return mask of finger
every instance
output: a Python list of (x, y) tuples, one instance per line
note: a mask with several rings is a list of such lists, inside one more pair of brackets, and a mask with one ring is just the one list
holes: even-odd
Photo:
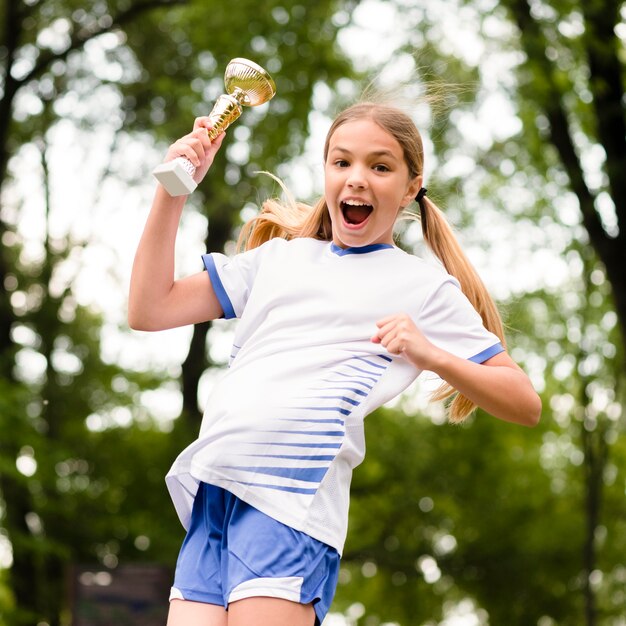
[(389, 345), (385, 347), (389, 353), (390, 354), (400, 354), (400, 351), (395, 343), (390, 343)]
[(398, 341), (394, 338), (393, 340), (382, 342), (383, 347), (385, 347), (388, 352), (392, 354), (398, 354), (401, 352), (400, 347), (401, 347)]
[(192, 163), (196, 168), (199, 163), (198, 155), (196, 153), (189, 145), (182, 143), (178, 144), (172, 144), (168, 153), (166, 160), (173, 160), (177, 158), (182, 158), (186, 159)]
[(382, 318), (376, 322), (376, 325), (380, 328), (383, 326), (388, 324), (394, 320), (398, 317), (397, 314), (393, 314), (395, 315), (390, 315), (383, 318)]
[(396, 331), (397, 327), (397, 323), (396, 323), (395, 319), (392, 319), (383, 325), (379, 325), (379, 329), (377, 333), (376, 333), (381, 339)]
[(191, 134), (189, 142), (190, 144), (197, 153), (199, 158), (203, 159), (211, 149), (212, 142), (207, 133), (202, 129), (198, 129)]
[(393, 338), (388, 344), (385, 348), (392, 354), (401, 355), (405, 353), (407, 349), (407, 341), (402, 337), (398, 336)]
[(390, 345), (397, 341), (397, 334), (393, 330), (389, 332), (382, 335), (379, 333), (380, 344), (384, 347), (388, 349)]
[(200, 142), (193, 142), (188, 145), (188, 151), (187, 149), (188, 154), (190, 148), (193, 159), (189, 159), (197, 166), (200, 165), (205, 156), (205, 152), (204, 148)]
[(196, 167), (200, 164), (205, 155), (205, 151), (201, 141), (192, 137), (187, 137), (176, 142), (171, 146), (170, 151), (172, 158), (183, 157), (189, 160)]
[(194, 131), (200, 128), (209, 129), (213, 126), (209, 116), (200, 116), (195, 119), (193, 127)]
[[(197, 151), (200, 158), (204, 157), (205, 153), (209, 151), (211, 147), (211, 140), (208, 135), (208, 134), (204, 128), (199, 128), (191, 132), (188, 136), (189, 142), (191, 146)], [(200, 145), (203, 149), (199, 150)]]
[(225, 138), (226, 134), (223, 130), (211, 143), (212, 147), (217, 151), (220, 147)]

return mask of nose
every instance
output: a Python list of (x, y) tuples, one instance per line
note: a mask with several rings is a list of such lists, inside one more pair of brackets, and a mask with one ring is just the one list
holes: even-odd
[(348, 177), (346, 182), (348, 187), (352, 189), (363, 189), (367, 187), (367, 177), (363, 167), (357, 165), (353, 165), (350, 169)]

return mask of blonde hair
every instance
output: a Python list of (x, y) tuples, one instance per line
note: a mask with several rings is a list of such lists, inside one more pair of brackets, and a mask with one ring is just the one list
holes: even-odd
[[(459, 281), (462, 291), (481, 316), (484, 326), (493, 333), (505, 344), (503, 324), (498, 309), (479, 276), (464, 253), (442, 211), (428, 197), (422, 196), (419, 201), (421, 223), (424, 240), (449, 273)], [(306, 237), (327, 241), (332, 240), (332, 226), (327, 205), (323, 196), (313, 207), (296, 201), (282, 183), (276, 179), (286, 193), (287, 203), (272, 199), (264, 202), (260, 213), (246, 224), (241, 231), (238, 244), (240, 248), (251, 249), (275, 237), (289, 238)], [(401, 146), (411, 179), (423, 175), (424, 154), (421, 136), (412, 119), (401, 110), (393, 106), (372, 102), (363, 102), (347, 108), (335, 119), (328, 132), (324, 148), (324, 161), (326, 161), (331, 137), (340, 126), (355, 120), (371, 119), (395, 138)], [(462, 422), (477, 406), (444, 382), (431, 396), (431, 400), (443, 400), (454, 395), (449, 408), (449, 418), (452, 423)]]

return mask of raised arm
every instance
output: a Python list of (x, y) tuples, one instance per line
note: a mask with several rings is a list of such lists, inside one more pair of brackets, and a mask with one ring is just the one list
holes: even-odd
[[(135, 255), (130, 284), (128, 318), (130, 327), (137, 330), (156, 331), (218, 318), (222, 316), (223, 312), (213, 289), (207, 272), (202, 272), (175, 281), (175, 241), (186, 196), (171, 197), (162, 186), (158, 185), (146, 224)], [(193, 131), (171, 145), (164, 160), (169, 161), (179, 156), (183, 156), (190, 160), (196, 168), (194, 178), (198, 183), (205, 176), (224, 138), (224, 133), (211, 142), (207, 133), (209, 126), (208, 117), (202, 117), (195, 120)]]

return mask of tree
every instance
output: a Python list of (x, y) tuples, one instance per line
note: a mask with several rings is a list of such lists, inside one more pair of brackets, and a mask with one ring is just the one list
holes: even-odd
[[(525, 0), (507, 0), (502, 3), (519, 29), (519, 44), (526, 57), (520, 68), (520, 95), (525, 101), (534, 103), (535, 117), (526, 119), (526, 132), (540, 132), (554, 149), (567, 176), (569, 187), (577, 198), (582, 222), (590, 243), (604, 265), (610, 283), (621, 330), (622, 340), (626, 345), (626, 278), (623, 271), (626, 261), (625, 207), (626, 189), (623, 173), (626, 166), (626, 132), (624, 76), (623, 60), (620, 56), (623, 45), (618, 33), (622, 18), (620, 11), (622, 3), (616, 0), (608, 2), (555, 2), (538, 9)], [(591, 180), (584, 160), (589, 151), (599, 148), (601, 178), (595, 182)]]
[[(7, 622), (16, 624), (39, 622), (59, 623), (66, 564), (72, 560), (94, 559), (97, 542), (107, 543), (98, 532), (112, 533), (116, 523), (105, 503), (125, 495), (119, 480), (107, 476), (116, 466), (102, 463), (100, 447), (107, 437), (101, 433), (123, 416), (130, 416), (140, 388), (148, 389), (161, 381), (158, 377), (135, 374), (103, 360), (101, 355), (100, 316), (87, 307), (79, 305), (72, 291), (72, 276), (67, 276), (70, 254), (76, 253), (78, 246), (69, 240), (54, 239), (46, 225), (42, 257), (38, 260), (28, 259), (22, 252), (20, 235), (12, 229), (10, 238), (5, 236), (6, 253), (15, 256), (7, 283), (14, 315), (10, 336), (15, 348), (15, 360), (10, 379), (2, 378), (4, 407), (0, 415), (2, 433), (0, 482), (3, 505), (2, 524), (12, 545), (13, 561), (9, 579), (14, 598)], [(134, 416), (139, 432), (150, 427), (150, 418), (135, 409)], [(41, 150), (44, 188), (48, 189), (46, 146), (42, 139)], [(50, 206), (46, 195), (44, 210), (47, 219)], [(148, 474), (137, 462), (134, 470)], [(94, 518), (101, 518), (102, 523), (93, 523)]]
[[(523, 52), (518, 68), (517, 106), (523, 123), (524, 150), (514, 160), (521, 171), (536, 171), (530, 176), (546, 189), (534, 192), (542, 199), (537, 214), (555, 215), (558, 224), (564, 218), (545, 201), (550, 186), (574, 197), (582, 228), (574, 229), (575, 249), (583, 279), (570, 284), (572, 298), (579, 298), (581, 305), (575, 316), (568, 319), (568, 325), (576, 319), (581, 319), (576, 337), (568, 346), (575, 370), (578, 428), (585, 474), (583, 507), (586, 528), (582, 554), (583, 567), (582, 582), (585, 622), (588, 626), (599, 623), (606, 611), (596, 611), (597, 596), (608, 601), (596, 580), (602, 569), (596, 568), (598, 558), (607, 559), (598, 550), (598, 532), (613, 522), (603, 504), (608, 488), (606, 476), (613, 455), (620, 453), (613, 447), (623, 419), (624, 347), (626, 343), (626, 284), (623, 270), (626, 252), (624, 234), (624, 194), (626, 190), (622, 174), (626, 160), (626, 129), (621, 30), (623, 26), (620, 2), (552, 2), (541, 5), (523, 0), (501, 2), (516, 29), (511, 42)], [(596, 316), (599, 301), (604, 301), (609, 284), (620, 332), (614, 331), (608, 344), (598, 339), (597, 330), (603, 326)], [(609, 415), (597, 408), (607, 393), (611, 399)], [(490, 158), (497, 163), (498, 149)]]
[[(248, 175), (255, 169), (271, 169), (303, 148), (313, 90), (318, 80), (335, 81), (351, 72), (333, 44), (337, 27), (331, 16), (350, 2), (320, 2), (310, 5), (271, 3), (260, 13), (256, 2), (239, 3), (236, 12), (224, 4), (177, 0), (144, 0), (83, 3), (70, 0), (14, 2), (2, 2), (3, 55), (2, 92), (0, 99), (0, 192), (2, 196), (0, 274), (0, 362), (2, 377), (0, 472), (2, 526), (12, 546), (13, 562), (8, 579), (12, 595), (10, 623), (60, 623), (64, 608), (63, 573), (70, 561), (95, 559), (112, 568), (121, 558), (174, 558), (180, 531), (161, 482), (167, 463), (188, 438), (188, 432), (168, 434), (141, 408), (142, 394), (172, 376), (127, 371), (101, 358), (101, 314), (78, 304), (71, 273), (80, 250), (91, 243), (42, 229), (35, 258), (24, 253), (25, 235), (20, 229), (23, 199), (17, 187), (21, 174), (11, 167), (11, 159), (27, 147), (40, 156), (42, 220), (46, 221), (53, 205), (49, 144), (60, 123), (115, 132), (120, 145), (133, 136), (172, 140), (187, 130), (192, 122), (223, 89), (222, 72), (229, 58), (248, 55), (267, 67), (277, 78), (279, 94), (267, 119), (262, 111), (246, 111), (214, 170), (211, 181), (196, 197), (210, 205), (209, 245), (218, 250), (232, 237), (241, 206), (252, 191)], [(197, 381), (206, 364), (206, 325), (197, 331), (186, 367), (184, 385), (189, 428), (197, 428)], [(121, 147), (103, 171), (101, 185), (113, 178), (135, 184), (132, 176), (146, 176), (151, 168), (148, 158), (129, 174), (117, 168)], [(165, 511), (166, 528), (158, 533), (146, 508)], [(147, 551), (134, 543), (142, 527), (153, 530)]]

